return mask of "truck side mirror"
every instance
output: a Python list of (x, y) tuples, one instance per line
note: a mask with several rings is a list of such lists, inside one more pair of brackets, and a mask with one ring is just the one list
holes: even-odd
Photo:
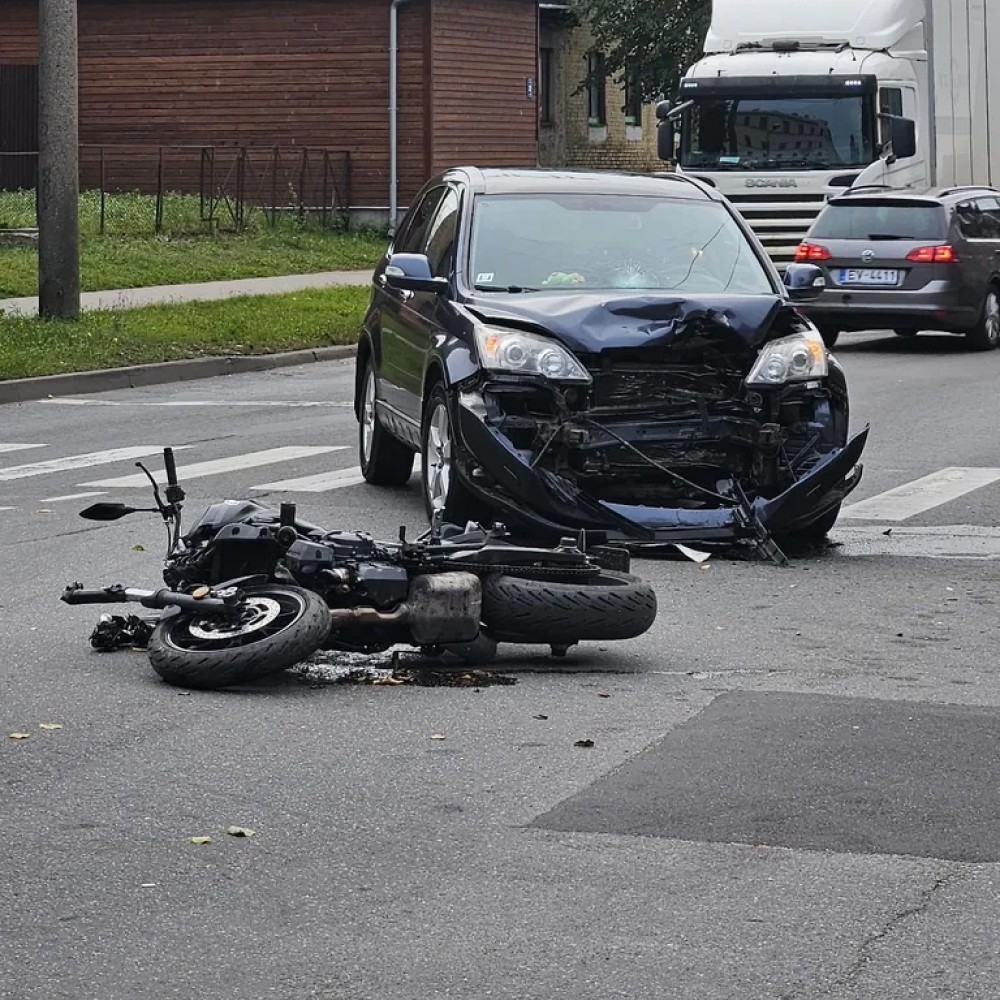
[(889, 123), (890, 140), (889, 147), (889, 162), (915, 156), (917, 151), (916, 134), (916, 126), (913, 120), (898, 116), (886, 115), (882, 117)]

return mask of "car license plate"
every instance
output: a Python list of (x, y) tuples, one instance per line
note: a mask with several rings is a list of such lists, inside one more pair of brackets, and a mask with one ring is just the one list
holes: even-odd
[(881, 286), (898, 284), (900, 272), (896, 269), (841, 269), (839, 275), (839, 285), (874, 285)]

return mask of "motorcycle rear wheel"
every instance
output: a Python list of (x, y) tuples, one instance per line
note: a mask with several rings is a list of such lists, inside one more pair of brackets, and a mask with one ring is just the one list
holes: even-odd
[(239, 620), (233, 620), (184, 612), (165, 619), (156, 626), (149, 641), (148, 654), (153, 669), (167, 684), (198, 690), (213, 690), (248, 683), (292, 666), (320, 648), (330, 632), (330, 613), (325, 601), (316, 594), (301, 588), (276, 584), (246, 587)]
[(588, 583), (555, 583), (509, 576), (491, 576), (483, 581), (482, 617), (491, 634), (503, 642), (567, 645), (583, 641), (631, 639), (646, 633), (654, 622), (657, 612), (657, 599), (652, 587), (636, 577), (604, 570)]

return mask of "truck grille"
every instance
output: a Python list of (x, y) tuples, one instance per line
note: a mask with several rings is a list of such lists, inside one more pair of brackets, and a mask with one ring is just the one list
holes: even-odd
[(728, 196), (730, 201), (744, 218), (761, 241), (771, 258), (780, 266), (793, 262), (796, 247), (802, 241), (826, 202), (824, 194), (811, 195), (770, 193), (735, 193)]

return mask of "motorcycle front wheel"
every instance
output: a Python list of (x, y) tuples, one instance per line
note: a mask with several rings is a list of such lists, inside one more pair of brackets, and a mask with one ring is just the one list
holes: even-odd
[(148, 654), (153, 669), (167, 684), (198, 690), (213, 690), (248, 683), (291, 666), (313, 653), (323, 645), (330, 631), (330, 613), (325, 601), (317, 595), (301, 588), (276, 584), (246, 587), (238, 618), (232, 619), (184, 612), (165, 619), (156, 626), (149, 641)]

